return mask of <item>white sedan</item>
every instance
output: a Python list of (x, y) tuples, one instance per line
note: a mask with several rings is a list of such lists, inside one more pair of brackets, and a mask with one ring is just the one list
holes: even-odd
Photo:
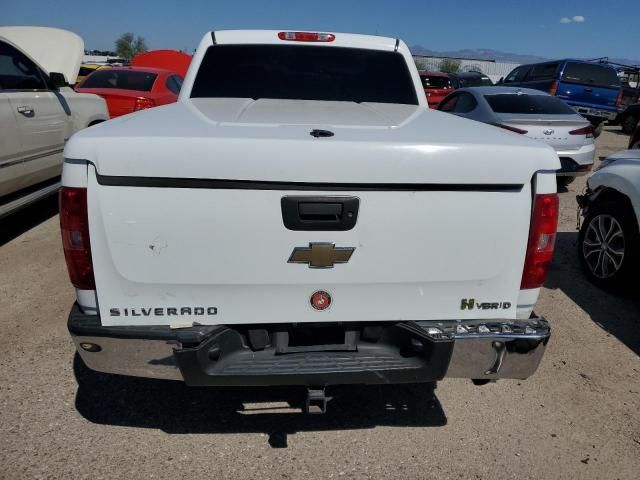
[(474, 87), (459, 89), (447, 96), (439, 105), (437, 109), (470, 119), (494, 125), (548, 144), (554, 148), (560, 159), (561, 167), (557, 174), (559, 183), (567, 185), (577, 176), (586, 174), (592, 169), (595, 155), (594, 131), (590, 122), (576, 112), (561, 100), (542, 91), (524, 88), (492, 86), (494, 87)]

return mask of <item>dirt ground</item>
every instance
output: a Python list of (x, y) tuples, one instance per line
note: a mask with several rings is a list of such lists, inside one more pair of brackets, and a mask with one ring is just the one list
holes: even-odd
[[(55, 200), (44, 201), (0, 223), (0, 477), (9, 479), (32, 478), (180, 478), (184, 477), (286, 479), (334, 478), (591, 479), (639, 479), (640, 471), (640, 298), (620, 298), (600, 291), (584, 279), (575, 254), (576, 220), (575, 194), (584, 188), (584, 179), (580, 179), (561, 195), (562, 215), (554, 264), (535, 311), (552, 322), (553, 336), (539, 371), (527, 381), (502, 381), (477, 388), (464, 379), (439, 382), (435, 395), (424, 385), (380, 387), (335, 387), (331, 391), (334, 397), (325, 416), (304, 416), (289, 406), (299, 404), (302, 392), (297, 389), (192, 389), (179, 382), (147, 380), (92, 373), (76, 357), (66, 327), (66, 316), (73, 300), (60, 245)], [(628, 138), (612, 127), (597, 140), (599, 157), (624, 148)]]

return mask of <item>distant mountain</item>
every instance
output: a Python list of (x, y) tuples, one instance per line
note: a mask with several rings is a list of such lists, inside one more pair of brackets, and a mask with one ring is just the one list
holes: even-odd
[[(452, 51), (436, 51), (428, 49), (420, 45), (409, 46), (411, 53), (417, 55), (444, 57), (462, 58), (482, 60), (494, 60), (500, 62), (505, 62), (521, 64), (530, 63), (535, 63), (550, 60), (550, 58), (532, 55), (510, 53), (491, 49), (464, 49)], [(640, 60), (636, 60), (610, 57), (609, 60), (616, 63), (628, 65), (640, 65)]]

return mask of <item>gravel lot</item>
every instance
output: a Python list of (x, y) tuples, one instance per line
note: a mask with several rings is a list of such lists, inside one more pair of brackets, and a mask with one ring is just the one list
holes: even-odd
[[(66, 317), (73, 298), (61, 252), (55, 201), (44, 201), (0, 224), (0, 478), (179, 478), (183, 477), (287, 479), (300, 478), (462, 478), (467, 479), (530, 478), (639, 479), (640, 472), (640, 299), (619, 298), (603, 292), (588, 283), (580, 271), (574, 247), (576, 218), (575, 195), (585, 186), (582, 178), (561, 194), (562, 211), (559, 238), (552, 271), (535, 310), (550, 321), (555, 331), (538, 374), (526, 381), (503, 381), (475, 388), (469, 380), (441, 381), (434, 395), (423, 385), (380, 387), (335, 387), (327, 415), (308, 417), (294, 410), (302, 398), (299, 389), (190, 389), (179, 383), (98, 374), (87, 370), (74, 355), (74, 348), (66, 330)], [(597, 140), (600, 157), (624, 148), (629, 138), (610, 128)]]

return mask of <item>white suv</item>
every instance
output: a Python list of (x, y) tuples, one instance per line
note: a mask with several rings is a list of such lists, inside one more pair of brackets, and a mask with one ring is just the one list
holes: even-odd
[(637, 274), (637, 269), (640, 264), (640, 236), (639, 232), (640, 216), (640, 150), (628, 150), (613, 154), (605, 159), (600, 166), (588, 180), (586, 193), (577, 197), (578, 203), (582, 210), (584, 222), (580, 230), (578, 245), (578, 253), (586, 274), (596, 284), (606, 289), (621, 290), (629, 290), (631, 276)]
[(0, 126), (0, 217), (12, 212), (29, 203), (57, 191), (63, 163), (63, 149), (66, 141), (75, 131), (109, 119), (105, 101), (96, 95), (78, 94), (66, 85), (68, 79), (75, 79), (83, 51), (83, 40), (73, 33), (62, 30), (37, 27), (0, 27)]

